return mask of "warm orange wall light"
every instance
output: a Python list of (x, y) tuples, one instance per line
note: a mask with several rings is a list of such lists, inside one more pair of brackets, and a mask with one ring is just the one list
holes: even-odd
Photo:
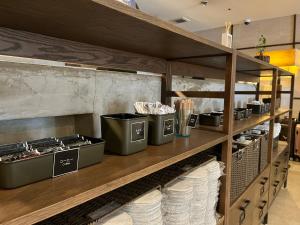
[(300, 67), (300, 51), (297, 49), (290, 49), (286, 50), (279, 50), (267, 52), (264, 53), (264, 55), (266, 55), (270, 56), (270, 63), (274, 65), (284, 69), (292, 73), (297, 74), (298, 70)]

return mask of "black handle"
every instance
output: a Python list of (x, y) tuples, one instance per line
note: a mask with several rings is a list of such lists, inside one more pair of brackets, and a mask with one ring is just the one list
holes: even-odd
[(246, 210), (249, 205), (250, 205), (251, 201), (249, 200), (245, 200), (244, 203), (240, 208), (242, 210)]
[(246, 214), (245, 210), (241, 210), (241, 212), (239, 220), (239, 225), (242, 225), (245, 220), (246, 216)]
[(277, 192), (277, 190), (275, 186), (273, 192), (273, 197), (275, 197)]
[(265, 192), (265, 186), (263, 185), (260, 189), (260, 196), (262, 196)]
[(260, 211), (259, 215), (259, 219), (261, 219), (263, 215), (265, 206), (267, 205), (267, 201), (262, 201), (262, 205), (260, 206), (259, 207)]
[(273, 187), (277, 187), (279, 185), (280, 181), (275, 181), (273, 185), (275, 186)]
[(262, 182), (261, 180), (261, 184), (264, 185), (267, 183), (268, 179), (268, 177), (264, 177), (263, 180)]
[(276, 161), (274, 164), (276, 166), (278, 166), (282, 163), (280, 161)]
[(241, 212), (239, 221), (239, 225), (243, 224), (244, 220), (245, 222), (246, 216), (246, 210), (247, 208), (250, 204), (250, 200), (245, 200), (244, 203), (240, 208)]

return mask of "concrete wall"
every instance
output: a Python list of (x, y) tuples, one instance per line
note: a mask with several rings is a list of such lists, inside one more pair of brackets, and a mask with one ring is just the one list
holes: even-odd
[[(161, 77), (158, 75), (142, 75), (118, 72), (98, 71), (89, 69), (75, 68), (68, 68), (59, 66), (43, 65), (32, 65), (16, 62), (0, 62), (0, 119), (4, 120), (25, 118), (55, 116), (66, 115), (90, 113), (102, 114), (124, 112), (133, 112), (133, 104), (137, 101), (160, 101), (161, 93)], [(175, 90), (224, 90), (224, 82), (215, 80), (198, 80), (175, 77), (173, 88)], [(196, 112), (208, 112), (212, 110), (219, 110), (223, 109), (223, 100), (200, 99), (196, 101)], [(244, 106), (249, 99), (253, 98), (253, 96), (241, 96), (236, 99), (237, 106)], [(255, 90), (255, 86), (248, 84), (237, 84), (237, 89), (248, 90)]]
[[(291, 43), (293, 40), (293, 26), (294, 20), (293, 16), (287, 16), (283, 17), (258, 21), (254, 21), (249, 25), (240, 24), (234, 25), (233, 30), (233, 48), (239, 48), (252, 47), (257, 45), (260, 35), (263, 34), (267, 39), (267, 44), (269, 45), (287, 43)], [(220, 27), (209, 30), (196, 32), (198, 34), (209, 39), (221, 44), (221, 36), (224, 31), (224, 27)], [(297, 17), (296, 41), (300, 41), (300, 14)], [(277, 47), (267, 48), (268, 51), (286, 48), (292, 48), (292, 46), (286, 46), (284, 47)], [(255, 55), (256, 50), (245, 51), (251, 55)]]

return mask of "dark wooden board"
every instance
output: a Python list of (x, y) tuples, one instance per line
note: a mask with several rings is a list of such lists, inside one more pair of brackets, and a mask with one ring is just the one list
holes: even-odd
[(0, 26), (18, 30), (22, 30), (54, 37), (105, 47), (153, 56), (163, 58), (171, 58), (184, 57), (194, 55), (215, 55), (227, 53), (231, 53), (230, 49), (200, 37), (197, 35), (184, 30), (174, 25), (136, 10), (116, 1), (108, 0), (24, 0), (2, 0), (0, 3)]
[(0, 27), (0, 54), (4, 55), (24, 57), (28, 58), (50, 60), (75, 64), (92, 65), (108, 69), (115, 69), (131, 71), (142, 71), (158, 73), (165, 73), (166, 69), (166, 61), (158, 58), (112, 49), (71, 41), (61, 39), (33, 33), (9, 29)]

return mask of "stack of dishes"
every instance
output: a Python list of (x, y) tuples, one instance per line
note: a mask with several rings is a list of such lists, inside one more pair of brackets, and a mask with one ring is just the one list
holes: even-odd
[(133, 221), (131, 217), (131, 216), (124, 212), (117, 212), (110, 215), (111, 216), (102, 219), (102, 218), (89, 224), (90, 225), (133, 225)]
[(189, 225), (190, 223), (191, 202), (193, 197), (193, 187), (192, 183), (186, 180), (179, 180), (172, 184), (167, 186), (164, 190), (163, 206), (164, 220), (164, 225)]
[(206, 210), (209, 190), (208, 189), (208, 173), (205, 167), (200, 167), (183, 176), (183, 179), (192, 182), (193, 186), (193, 198), (191, 204), (191, 220), (190, 218), (191, 225), (204, 225), (205, 223)]
[[(124, 212), (123, 212), (112, 216), (103, 222), (102, 222), (98, 225), (133, 225), (133, 221), (131, 217), (131, 216)], [(97, 224), (98, 223), (94, 224), (97, 225)]]
[(162, 217), (161, 206), (162, 195), (160, 191), (159, 190), (155, 190), (146, 194), (131, 202), (124, 207), (124, 210), (132, 217), (133, 221), (133, 225), (162, 225), (163, 223)]
[(215, 225), (217, 224), (216, 215), (216, 207), (218, 200), (219, 192), (219, 188), (220, 184), (219, 179), (221, 176), (223, 172), (221, 166), (217, 161), (213, 161), (205, 166), (206, 171), (207, 169), (208, 177), (208, 191), (209, 189), (207, 204), (205, 218), (205, 224), (208, 225)]

